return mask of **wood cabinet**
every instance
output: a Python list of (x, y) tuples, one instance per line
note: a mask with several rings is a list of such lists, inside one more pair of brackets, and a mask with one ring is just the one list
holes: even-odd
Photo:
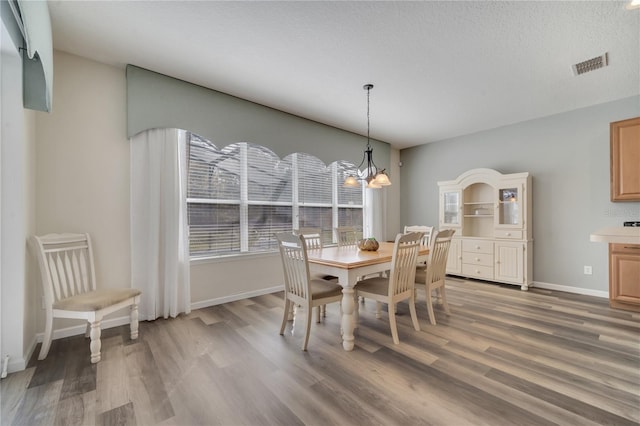
[(640, 117), (636, 117), (631, 119), (610, 123), (610, 150), (611, 201), (640, 201)]
[(640, 244), (609, 243), (609, 273), (610, 271), (609, 289), (610, 307), (640, 312)]
[(449, 252), (447, 267), (448, 274), (519, 285), (525, 291), (532, 282), (532, 235), (531, 216), (532, 198), (531, 194), (532, 180), (528, 173), (503, 174), (491, 169), (474, 169), (464, 173), (454, 180), (438, 182), (440, 192), (439, 229), (455, 229), (456, 233)]

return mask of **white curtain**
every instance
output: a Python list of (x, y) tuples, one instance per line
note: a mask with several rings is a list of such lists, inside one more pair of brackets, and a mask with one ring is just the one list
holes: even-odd
[(142, 290), (139, 312), (141, 320), (153, 320), (160, 317), (176, 317), (179, 313), (190, 313), (190, 285), (188, 232), (186, 198), (187, 176), (186, 132), (176, 129), (150, 129), (131, 138), (131, 239), (132, 287)]
[[(386, 212), (386, 191), (383, 187), (382, 189), (365, 189), (365, 225), (363, 234), (363, 238), (373, 237), (380, 241), (387, 241), (385, 226), (387, 213)], [(395, 235), (393, 237), (395, 240)]]

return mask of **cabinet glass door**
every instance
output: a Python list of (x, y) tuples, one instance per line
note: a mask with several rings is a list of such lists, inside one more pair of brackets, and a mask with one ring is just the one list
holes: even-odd
[(442, 194), (443, 198), (441, 216), (441, 224), (444, 226), (460, 226), (461, 222), (461, 191), (457, 190), (458, 191), (444, 191)]
[(523, 193), (521, 184), (508, 187), (498, 188), (498, 204), (497, 225), (511, 225), (522, 226), (522, 200)]

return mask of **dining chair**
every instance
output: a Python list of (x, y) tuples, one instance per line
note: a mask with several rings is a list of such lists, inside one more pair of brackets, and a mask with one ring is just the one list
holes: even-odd
[(349, 226), (338, 227), (334, 228), (337, 244), (339, 247), (346, 246), (353, 246), (357, 245), (357, 232), (355, 227)]
[(358, 281), (355, 287), (356, 295), (368, 298), (388, 304), (389, 323), (393, 340), (395, 344), (399, 343), (395, 313), (395, 306), (399, 301), (408, 300), (412, 321), (416, 331), (420, 330), (416, 313), (414, 288), (415, 284), (416, 264), (423, 234), (419, 232), (404, 234), (398, 234), (395, 240), (392, 256), (391, 268), (388, 277), (373, 277)]
[[(354, 247), (358, 245), (357, 232), (356, 228), (351, 226), (335, 227), (334, 230), (335, 233), (338, 247)], [(364, 304), (366, 300), (362, 297), (357, 297), (358, 301)], [(358, 277), (357, 280), (360, 280), (364, 277)], [(382, 275), (380, 274), (374, 274), (377, 275)], [(381, 310), (380, 306), (378, 309)]]
[(75, 234), (65, 233), (31, 237), (30, 244), (38, 261), (43, 288), (46, 317), (44, 337), (38, 359), (42, 360), (46, 358), (51, 344), (54, 318), (84, 319), (87, 323), (85, 336), (90, 336), (91, 363), (98, 363), (101, 358), (101, 322), (104, 316), (126, 307), (130, 307), (130, 338), (134, 340), (138, 338), (138, 307), (141, 291), (137, 289), (127, 288), (98, 289), (96, 284), (94, 260), (91, 239), (88, 234)]
[(317, 249), (322, 249), (323, 245), (322, 240), (321, 228), (299, 228), (293, 232), (298, 235), (303, 235), (305, 238), (305, 245), (308, 250)]
[(435, 231), (432, 238), (427, 259), (427, 265), (425, 270), (418, 269), (416, 272), (416, 284), (425, 284), (426, 296), (426, 302), (430, 321), (432, 325), (436, 324), (435, 314), (433, 309), (432, 294), (433, 290), (437, 290), (442, 304), (446, 314), (450, 315), (450, 310), (446, 298), (445, 286), (446, 268), (448, 253), (455, 230), (449, 229), (447, 230)]
[(430, 242), (430, 239), (434, 229), (434, 227), (430, 226), (416, 225), (404, 226), (404, 233), (415, 232), (422, 232), (423, 236), (422, 245), (424, 246), (428, 246)]
[[(323, 247), (321, 228), (301, 228), (293, 232), (304, 237), (305, 245), (308, 250), (321, 250)], [(321, 274), (313, 274), (310, 278), (326, 281), (330, 283), (338, 283), (338, 277)], [(326, 306), (322, 305), (317, 312), (317, 322), (320, 322), (320, 316), (326, 317)]]
[(304, 235), (296, 235), (292, 233), (279, 233), (275, 236), (279, 242), (279, 248), (283, 266), (285, 286), (284, 297), (285, 305), (280, 334), (283, 335), (288, 318), (288, 314), (293, 304), (304, 307), (306, 311), (306, 330), (302, 348), (306, 351), (310, 333), (312, 309), (329, 303), (342, 301), (342, 287), (337, 284), (317, 279), (310, 278), (306, 244)]

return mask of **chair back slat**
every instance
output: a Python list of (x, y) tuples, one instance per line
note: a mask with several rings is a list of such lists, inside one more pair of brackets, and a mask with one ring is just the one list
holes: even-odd
[(335, 230), (337, 244), (339, 247), (346, 246), (352, 246), (357, 245), (357, 232), (355, 228), (356, 227), (345, 226), (341, 227), (336, 227)]
[(76, 281), (74, 275), (71, 262), (72, 262), (71, 258), (73, 257), (75, 251), (71, 251), (63, 254), (64, 276), (67, 281), (67, 287), (69, 291), (69, 296), (72, 296), (78, 293), (76, 285)]
[(279, 247), (282, 261), (285, 280), (285, 291), (290, 294), (298, 298), (308, 300), (310, 299), (309, 284), (309, 272), (306, 248), (306, 241), (304, 235), (296, 235), (288, 233), (280, 233), (275, 235), (279, 242)]
[(395, 241), (392, 258), (392, 264), (390, 272), (389, 297), (407, 292), (409, 290), (413, 291), (415, 280), (416, 264), (421, 243), (422, 237), (422, 232), (412, 232), (405, 234), (398, 234)]
[(80, 274), (80, 265), (84, 262), (78, 258), (82, 255), (82, 252), (73, 251), (71, 258), (71, 271), (75, 285), (76, 290), (76, 294), (80, 294), (89, 290), (85, 287), (87, 284), (86, 280), (83, 280)]
[(88, 250), (86, 251), (82, 250), (79, 254), (80, 259), (79, 266), (79, 272), (81, 283), (83, 284), (81, 288), (85, 291), (89, 291), (93, 289), (91, 286), (92, 282), (91, 283), (90, 275), (92, 268)]
[(60, 286), (57, 264), (56, 260), (57, 256), (54, 252), (50, 254), (46, 254), (47, 258), (47, 262), (49, 271), (48, 282), (49, 280), (49, 285), (53, 290), (54, 300), (58, 300), (65, 297), (62, 293), (61, 284)]
[(91, 249), (90, 237), (86, 234), (51, 234), (39, 237), (34, 236), (31, 241), (40, 265), (46, 306), (50, 305), (62, 299), (87, 292), (95, 289), (95, 273)]
[(437, 232), (436, 231), (432, 237), (432, 242), (430, 246), (430, 251), (427, 262), (426, 284), (427, 285), (445, 280), (446, 272), (446, 268), (448, 253), (455, 230), (449, 229)]
[(67, 278), (66, 270), (65, 269), (64, 260), (67, 256), (68, 252), (57, 252), (56, 255), (56, 265), (61, 293), (64, 298), (74, 295), (69, 287), (70, 284)]

